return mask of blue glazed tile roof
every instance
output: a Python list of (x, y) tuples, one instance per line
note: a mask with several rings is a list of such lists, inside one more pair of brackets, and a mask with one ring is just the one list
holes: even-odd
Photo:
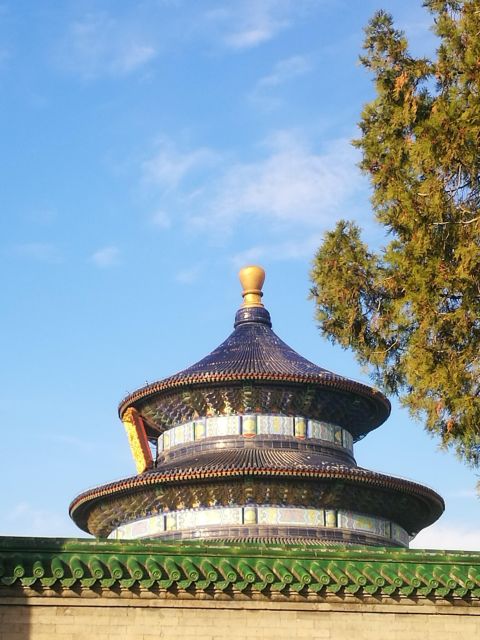
[(377, 427), (389, 416), (390, 404), (383, 394), (372, 388), (334, 373), (311, 362), (299, 354), (278, 337), (272, 329), (269, 312), (262, 307), (248, 307), (239, 309), (236, 314), (234, 330), (229, 337), (208, 355), (196, 363), (165, 379), (148, 385), (127, 396), (120, 404), (119, 411), (120, 415), (139, 400), (144, 401), (175, 389), (195, 385), (207, 385), (220, 383), (250, 381), (304, 384), (312, 385), (317, 389), (328, 388), (349, 394), (350, 399), (342, 402), (352, 402), (356, 396), (366, 398), (371, 403), (370, 416), (366, 421)]
[(259, 322), (249, 321), (238, 325), (230, 336), (212, 352), (203, 359), (172, 377), (177, 378), (193, 374), (226, 373), (256, 373), (318, 376), (322, 378), (334, 376), (340, 378), (329, 371), (316, 365), (300, 355), (279, 338), (268, 325)]

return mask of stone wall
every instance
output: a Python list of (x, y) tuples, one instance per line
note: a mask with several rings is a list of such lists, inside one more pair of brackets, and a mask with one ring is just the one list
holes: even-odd
[(345, 640), (450, 640), (456, 636), (464, 640), (478, 640), (480, 636), (480, 607), (468, 605), (453, 606), (447, 602), (442, 604), (425, 602), (385, 604), (344, 603), (234, 602), (198, 601), (131, 598), (75, 598), (45, 597), (11, 598), (0, 598), (0, 639), (5, 640), (136, 640), (218, 640), (247, 640), (259, 638), (267, 640), (287, 640), (309, 638)]
[(187, 543), (170, 543), (153, 540), (122, 541), (0, 537), (0, 640), (208, 640), (324, 638), (335, 640), (456, 640), (480, 640), (480, 553), (399, 549), (310, 545)]

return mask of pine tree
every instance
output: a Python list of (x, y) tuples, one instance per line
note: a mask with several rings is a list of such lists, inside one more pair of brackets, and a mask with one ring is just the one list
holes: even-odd
[(392, 17), (380, 10), (368, 24), (361, 63), (375, 76), (376, 98), (364, 107), (360, 122), (361, 138), (353, 142), (362, 152), (361, 170), (369, 176), (373, 191), (372, 206), (377, 220), (384, 226), (389, 242), (385, 248), (375, 253), (362, 242), (359, 228), (352, 222), (340, 221), (332, 232), (328, 232), (317, 253), (311, 273), (317, 320), (324, 336), (354, 351), (360, 363), (369, 367), (373, 380), (388, 393), (398, 395), (414, 416), (421, 419), (429, 431), (440, 436), (443, 446), (454, 446), (461, 457), (474, 466), (480, 465), (480, 0), (427, 0), (424, 4), (434, 17), (433, 29), (440, 41), (435, 60), (412, 57), (404, 34), (394, 28)]

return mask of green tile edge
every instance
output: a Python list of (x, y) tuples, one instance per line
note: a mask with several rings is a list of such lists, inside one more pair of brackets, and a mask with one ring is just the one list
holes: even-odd
[(33, 591), (39, 594), (52, 590), (59, 594), (66, 590), (146, 590), (152, 593), (209, 592), (222, 592), (233, 596), (238, 593), (288, 596), (295, 593), (307, 596), (353, 594), (359, 596), (453, 598), (480, 602), (480, 552), (421, 550), (389, 547), (375, 548), (348, 546), (287, 545), (260, 543), (225, 544), (210, 542), (161, 542), (154, 540), (119, 541), (82, 539), (0, 537), (0, 594), (9, 596)]

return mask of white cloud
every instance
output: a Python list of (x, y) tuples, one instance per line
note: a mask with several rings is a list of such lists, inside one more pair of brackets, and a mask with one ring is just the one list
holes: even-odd
[(211, 149), (205, 148), (199, 148), (191, 151), (183, 152), (177, 150), (173, 144), (166, 138), (162, 138), (157, 144), (157, 149), (154, 155), (143, 163), (142, 167), (144, 180), (155, 185), (160, 186), (168, 190), (176, 188), (185, 177), (192, 171), (203, 168), (210, 165), (215, 162), (217, 155)]
[(347, 204), (364, 184), (356, 167), (357, 153), (345, 139), (333, 141), (321, 152), (316, 152), (297, 136), (287, 133), (280, 133), (271, 140), (269, 155), (260, 160), (248, 163), (238, 163), (230, 167), (221, 178), (204, 215), (200, 215), (196, 220), (197, 224), (218, 229), (224, 232), (232, 229), (235, 223), (245, 216), (249, 215), (275, 223), (324, 229), (339, 213), (343, 213)]
[(245, 29), (231, 34), (225, 38), (225, 42), (231, 47), (235, 49), (240, 49), (251, 48), (271, 39), (280, 26), (284, 26), (284, 24), (264, 21), (264, 23), (257, 26)]
[(114, 246), (107, 246), (97, 250), (91, 255), (90, 260), (94, 265), (100, 268), (109, 268), (115, 266), (119, 263), (120, 252), (118, 248)]
[(272, 109), (276, 107), (281, 103), (276, 90), (281, 86), (309, 72), (312, 68), (311, 61), (305, 56), (296, 55), (278, 62), (269, 74), (259, 79), (249, 97), (253, 103), (265, 109)]
[(114, 12), (98, 10), (80, 14), (68, 25), (56, 49), (56, 61), (61, 67), (86, 79), (93, 79), (106, 76), (125, 76), (144, 68), (165, 51), (178, 51), (179, 47), (188, 47), (199, 42), (208, 47), (219, 45), (233, 51), (245, 51), (270, 41), (328, 0), (231, 0), (227, 2), (193, 3), (186, 11), (182, 3), (148, 0), (142, 3), (132, 3)]
[(202, 269), (202, 265), (195, 265), (192, 267), (186, 268), (176, 273), (175, 278), (176, 281), (182, 284), (192, 284), (198, 280), (201, 274)]
[(56, 264), (62, 262), (62, 258), (58, 249), (52, 243), (32, 242), (29, 243), (23, 243), (12, 246), (13, 254), (19, 257), (45, 263)]
[(305, 56), (296, 55), (278, 62), (274, 67), (270, 74), (260, 79), (257, 86), (262, 87), (272, 87), (280, 85), (296, 77), (303, 75), (311, 70), (312, 66), (308, 58)]
[(234, 255), (232, 259), (233, 264), (238, 268), (242, 267), (243, 265), (257, 262), (261, 260), (272, 261), (304, 260), (306, 257), (310, 257), (321, 242), (323, 235), (322, 233), (308, 235), (308, 237), (300, 240), (293, 240), (279, 243), (274, 242), (256, 245), (249, 248)]
[(62, 44), (60, 53), (62, 66), (88, 79), (104, 75), (120, 76), (129, 74), (142, 67), (155, 58), (158, 52), (154, 44), (133, 21), (127, 20), (120, 21), (104, 13), (92, 13), (72, 23), (69, 27)]
[(310, 0), (261, 0), (239, 0), (228, 4), (219, 9), (209, 12), (208, 16), (210, 20), (217, 23), (223, 34), (222, 38), (225, 45), (234, 50), (243, 50), (255, 47), (272, 39), (282, 31), (290, 27), (297, 18), (302, 15), (309, 6), (313, 4)]
[(171, 221), (169, 216), (166, 211), (162, 210), (157, 210), (151, 215), (150, 220), (152, 224), (156, 227), (160, 229), (167, 229), (171, 227)]
[(454, 550), (452, 549), (465, 550), (480, 551), (480, 531), (464, 526), (465, 527), (450, 525), (435, 524), (421, 531), (412, 542), (410, 546), (413, 548), (425, 548)]
[[(162, 140), (155, 154), (141, 165), (144, 186), (148, 186), (148, 197), (161, 202), (161, 208), (150, 217), (151, 223), (166, 229), (173, 219), (178, 220), (191, 233), (205, 232), (213, 244), (225, 244), (232, 232), (249, 220), (256, 224), (256, 238), (263, 238), (254, 251), (264, 254), (273, 246), (283, 246), (283, 253), (290, 259), (315, 246), (319, 233), (342, 215), (357, 215), (362, 198), (367, 202), (366, 183), (356, 166), (359, 154), (346, 139), (334, 140), (317, 149), (296, 131), (279, 131), (255, 150), (255, 158), (249, 161), (234, 161), (231, 154), (202, 147), (180, 151), (169, 140)], [(315, 237), (305, 250), (305, 236)], [(289, 245), (278, 245), (285, 242), (285, 233), (289, 234)]]

